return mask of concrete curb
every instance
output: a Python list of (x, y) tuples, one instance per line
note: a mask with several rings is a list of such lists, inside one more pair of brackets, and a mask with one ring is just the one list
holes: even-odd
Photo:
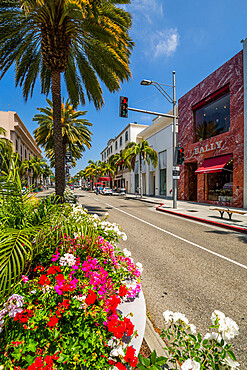
[(157, 355), (160, 356), (169, 357), (168, 352), (163, 349), (163, 348), (165, 345), (165, 344), (162, 340), (159, 335), (154, 329), (152, 323), (148, 317), (146, 319), (146, 326), (145, 331), (144, 338), (151, 352), (154, 350), (156, 350)]
[(172, 211), (167, 209), (162, 208), (161, 209), (162, 205), (158, 205), (160, 206), (156, 207), (156, 210), (174, 215), (190, 219), (201, 222), (213, 225), (224, 228), (239, 232), (247, 234), (247, 229), (236, 226), (226, 224), (215, 221), (213, 221), (201, 218), (194, 216), (184, 214)]

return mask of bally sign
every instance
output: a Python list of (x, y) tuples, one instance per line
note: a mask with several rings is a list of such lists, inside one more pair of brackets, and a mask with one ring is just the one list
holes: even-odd
[(213, 150), (222, 148), (221, 147), (222, 141), (218, 141), (218, 142), (213, 143), (205, 145), (206, 146), (201, 146), (199, 149), (198, 147), (194, 149), (194, 153), (195, 155), (210, 151)]

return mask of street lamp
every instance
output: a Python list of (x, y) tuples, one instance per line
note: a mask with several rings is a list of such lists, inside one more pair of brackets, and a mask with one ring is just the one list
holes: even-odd
[[(176, 159), (176, 147), (177, 143), (176, 130), (176, 106), (175, 85), (175, 71), (173, 71), (173, 84), (171, 85), (163, 84), (156, 81), (149, 80), (145, 79), (142, 80), (140, 84), (144, 86), (148, 86), (153, 85), (167, 100), (167, 101), (173, 105), (173, 168), (177, 166)], [(177, 209), (177, 179), (173, 179), (173, 208)], [(164, 87), (161, 86), (172, 87), (173, 89), (173, 93), (172, 97), (168, 94)]]

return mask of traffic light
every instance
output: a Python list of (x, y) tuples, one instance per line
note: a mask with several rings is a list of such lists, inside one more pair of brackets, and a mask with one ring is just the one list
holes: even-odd
[(127, 118), (128, 116), (128, 98), (126, 97), (120, 96), (120, 109), (119, 113), (120, 117), (122, 117)]
[(177, 147), (177, 164), (179, 165), (183, 164), (184, 160), (184, 148), (182, 147)]

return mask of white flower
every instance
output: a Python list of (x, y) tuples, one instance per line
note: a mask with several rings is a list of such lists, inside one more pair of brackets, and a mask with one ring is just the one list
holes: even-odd
[(211, 317), (212, 324), (214, 325), (217, 318), (220, 320), (221, 319), (225, 318), (225, 314), (218, 310), (214, 310)]
[(110, 354), (111, 357), (125, 356), (123, 349), (124, 348), (120, 345), (119, 345), (111, 351)]
[(32, 294), (35, 294), (36, 292), (36, 290), (33, 290), (29, 292)]
[(105, 212), (105, 217), (108, 217), (109, 215), (109, 213), (107, 212)]
[(168, 310), (167, 309), (164, 313), (163, 311), (163, 316), (166, 323), (169, 324), (167, 323), (172, 323), (173, 321), (173, 312)]
[[(226, 357), (225, 357), (223, 361), (222, 359), (222, 364), (228, 366), (226, 367), (230, 367), (230, 369), (234, 370), (239, 366), (241, 365), (236, 361), (232, 360), (227, 354)], [(225, 368), (224, 366), (223, 369)]]
[(67, 265), (71, 267), (72, 266), (74, 266), (76, 262), (76, 258), (71, 254), (68, 253), (64, 254), (64, 256), (60, 258), (59, 263), (62, 266), (67, 266)]
[(49, 292), (52, 288), (48, 285), (44, 285), (42, 288), (42, 292), (44, 293)]
[(215, 324), (216, 318), (218, 318), (219, 332), (221, 332), (222, 336), (222, 337), (225, 341), (229, 341), (229, 340), (234, 338), (239, 332), (239, 328), (235, 321), (234, 321), (228, 317), (225, 316), (222, 312), (215, 310), (212, 314), (211, 319), (213, 324)]
[(182, 370), (200, 370), (200, 363), (197, 362), (190, 359), (188, 359), (182, 364), (181, 369)]
[(95, 219), (99, 219), (99, 216), (97, 214), (93, 214), (92, 218), (93, 217)]
[(206, 339), (210, 341), (214, 340), (218, 342), (219, 343), (221, 342), (222, 338), (220, 334), (219, 333), (211, 332), (212, 333), (207, 333), (204, 337), (203, 339), (206, 340)]
[(139, 262), (137, 262), (136, 265), (140, 272), (142, 273), (143, 271), (143, 265)]
[(173, 315), (173, 321), (174, 323), (178, 322), (182, 323), (180, 322), (184, 322), (185, 324), (189, 324), (189, 322), (187, 318), (186, 319), (185, 315), (179, 312), (175, 312)]
[(125, 241), (127, 240), (127, 236), (123, 231), (122, 236), (122, 240)]
[(188, 327), (191, 333), (192, 334), (196, 334), (196, 326), (193, 324), (188, 324)]
[(126, 257), (130, 257), (131, 256), (131, 252), (129, 251), (125, 248), (124, 247), (123, 252), (125, 256)]

